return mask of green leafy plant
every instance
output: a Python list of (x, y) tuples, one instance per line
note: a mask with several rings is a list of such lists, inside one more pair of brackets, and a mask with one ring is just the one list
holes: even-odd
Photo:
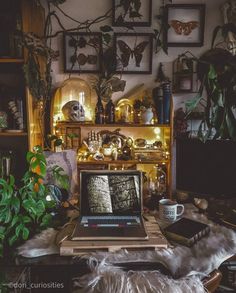
[(52, 167), (51, 171), (56, 182), (58, 186), (59, 186), (64, 189), (68, 190), (69, 188), (69, 182), (68, 175), (64, 173), (64, 169), (61, 167), (56, 165)]
[[(212, 43), (211, 49), (202, 55), (198, 60), (198, 77), (201, 81), (201, 85), (198, 93), (196, 97), (186, 103), (187, 114), (191, 113), (200, 104), (204, 109), (204, 117), (199, 127), (198, 136), (204, 143), (208, 138), (218, 139), (216, 138), (236, 140), (236, 56), (231, 54), (235, 49), (228, 40), (228, 33), (236, 34), (236, 24), (232, 23), (228, 23), (216, 27), (213, 32)], [(216, 39), (221, 31), (221, 40), (216, 44)], [(225, 44), (227, 49), (223, 48)]]
[(116, 76), (116, 56), (114, 47), (110, 47), (103, 53), (102, 68), (101, 72), (98, 76), (91, 78), (91, 83), (93, 88), (96, 92), (97, 96), (101, 97), (104, 102), (108, 102), (111, 98), (112, 94), (115, 92), (124, 91), (126, 85), (126, 81)]
[(235, 114), (236, 102), (236, 57), (232, 55), (229, 51), (219, 48), (213, 48), (205, 53), (198, 61), (198, 76), (201, 82), (201, 85), (197, 96), (186, 103), (187, 114), (190, 114), (199, 104), (203, 107), (205, 115), (199, 128), (198, 137), (203, 141), (212, 138), (231, 139), (236, 140), (236, 118)]
[(41, 147), (37, 146), (34, 150), (27, 153), (27, 161), (29, 165), (29, 169), (22, 178), (23, 186), (18, 189), (15, 185), (15, 180), (12, 175), (6, 180), (0, 177), (0, 256), (2, 256), (7, 248), (26, 240), (35, 233), (39, 232), (47, 227), (51, 225), (52, 217), (50, 211), (54, 206), (54, 201), (46, 201), (47, 187), (43, 184), (43, 180), (46, 173), (46, 161)]

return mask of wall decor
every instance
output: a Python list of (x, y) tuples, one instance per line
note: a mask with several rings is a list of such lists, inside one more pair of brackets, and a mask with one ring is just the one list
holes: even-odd
[(199, 47), (203, 45), (204, 39), (205, 12), (205, 4), (172, 4), (166, 5), (165, 12), (165, 19), (166, 27), (168, 27), (165, 32), (164, 38), (168, 47), (184, 47), (182, 46), (191, 47)]
[(198, 92), (199, 88), (199, 84), (197, 74), (197, 62), (195, 58), (190, 55), (188, 51), (184, 53), (178, 56), (178, 57), (173, 63), (173, 91), (176, 92)]
[(152, 70), (152, 64), (153, 42), (153, 35), (149, 33), (138, 33), (140, 34), (132, 33), (116, 33), (114, 36), (114, 42), (116, 51), (117, 61), (116, 68), (116, 72), (128, 73), (143, 74), (151, 74)]
[(152, 0), (131, 0), (127, 1), (119, 0), (113, 0), (112, 15), (112, 25), (115, 26), (126, 26), (147, 27), (151, 25), (152, 11)]
[(75, 72), (76, 73), (91, 73), (100, 72), (101, 68), (102, 41), (102, 37), (101, 33), (90, 33), (80, 32), (78, 33), (64, 33), (64, 72), (69, 73)]

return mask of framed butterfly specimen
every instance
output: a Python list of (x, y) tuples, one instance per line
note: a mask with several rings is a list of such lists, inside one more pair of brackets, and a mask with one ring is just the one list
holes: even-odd
[(131, 74), (133, 73), (138, 74), (152, 74), (152, 64), (153, 42), (153, 35), (149, 33), (138, 33), (140, 34), (132, 33), (114, 33), (114, 43), (116, 51), (116, 72)]
[(123, 27), (121, 26), (147, 27), (151, 26), (152, 10), (152, 0), (112, 0), (112, 25), (114, 26), (118, 26)]
[(101, 71), (101, 66), (102, 44), (102, 37), (101, 33), (88, 33), (80, 32), (78, 33), (64, 33), (64, 72), (69, 73), (93, 73)]
[(164, 36), (165, 41), (168, 47), (199, 47), (203, 45), (204, 41), (204, 36), (205, 14), (205, 4), (171, 4), (165, 6), (165, 16), (166, 30)]

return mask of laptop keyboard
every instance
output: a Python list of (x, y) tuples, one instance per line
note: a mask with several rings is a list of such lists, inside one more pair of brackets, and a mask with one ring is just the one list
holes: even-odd
[(82, 219), (81, 224), (85, 227), (123, 227), (140, 225), (140, 218), (136, 216), (88, 216), (83, 216)]

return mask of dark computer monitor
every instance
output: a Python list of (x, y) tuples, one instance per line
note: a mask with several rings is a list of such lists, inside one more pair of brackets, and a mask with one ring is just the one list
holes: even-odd
[(184, 190), (201, 195), (236, 197), (236, 142), (229, 140), (211, 140), (204, 143), (197, 139), (177, 139), (176, 144), (176, 190)]

